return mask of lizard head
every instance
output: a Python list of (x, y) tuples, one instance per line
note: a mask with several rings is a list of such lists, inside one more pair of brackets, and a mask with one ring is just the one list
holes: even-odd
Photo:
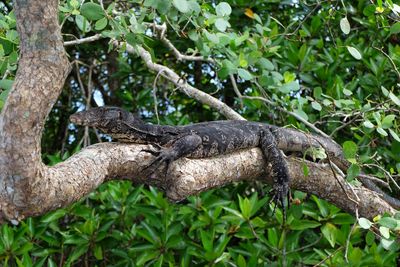
[(95, 108), (92, 108), (88, 110), (84, 111), (78, 112), (70, 116), (70, 121), (78, 125), (90, 126), (91, 127), (102, 128), (106, 127), (109, 123), (123, 121), (127, 121), (133, 119), (134, 115), (118, 107), (99, 107)]

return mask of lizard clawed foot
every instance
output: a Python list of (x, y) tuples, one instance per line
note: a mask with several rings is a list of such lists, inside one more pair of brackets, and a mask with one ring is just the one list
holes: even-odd
[(170, 163), (174, 160), (175, 160), (175, 154), (170, 150), (165, 148), (159, 147), (157, 147), (157, 150), (145, 149), (141, 151), (147, 152), (155, 156), (155, 158), (149, 165), (142, 169), (142, 172), (147, 176), (149, 176), (153, 174), (161, 165), (165, 163), (165, 176), (167, 175)]
[[(269, 193), (273, 192), (273, 195), (269, 203), (274, 202), (275, 202), (275, 205), (273, 210), (272, 215), (274, 215), (276, 210), (276, 207), (280, 204), (282, 208), (284, 222), (286, 219), (286, 211), (290, 204), (289, 197), (289, 189), (288, 185), (284, 184), (275, 184), (273, 188)], [(287, 199), (287, 203), (286, 204), (285, 199)]]

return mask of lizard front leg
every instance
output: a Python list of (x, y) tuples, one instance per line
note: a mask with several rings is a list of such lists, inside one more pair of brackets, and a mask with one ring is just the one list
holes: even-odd
[(274, 194), (272, 200), (282, 205), (284, 220), (286, 217), (286, 208), (285, 199), (286, 197), (289, 205), (289, 184), (290, 178), (288, 168), (285, 160), (281, 152), (278, 148), (274, 137), (269, 129), (262, 129), (260, 135), (260, 146), (265, 157), (266, 157), (267, 161), (271, 163), (272, 167), (272, 174), (274, 182), (273, 190)]
[(142, 150), (152, 154), (156, 158), (146, 167), (142, 170), (146, 172), (150, 175), (158, 168), (163, 164), (166, 164), (165, 174), (167, 175), (170, 163), (182, 157), (185, 157), (193, 152), (201, 145), (202, 141), (201, 137), (195, 134), (190, 134), (179, 138), (169, 147), (157, 147), (157, 150)]

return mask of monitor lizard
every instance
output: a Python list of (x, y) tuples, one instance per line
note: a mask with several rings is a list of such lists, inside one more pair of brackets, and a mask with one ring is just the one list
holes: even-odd
[[(285, 198), (289, 198), (289, 186), (290, 178), (286, 162), (280, 148), (285, 151), (292, 151), (303, 152), (310, 148), (319, 148), (323, 147), (333, 163), (343, 170), (347, 170), (349, 163), (344, 159), (341, 147), (331, 140), (320, 136), (306, 134), (293, 130), (263, 123), (240, 120), (211, 121), (181, 126), (155, 125), (144, 122), (133, 114), (118, 107), (98, 107), (72, 114), (70, 119), (74, 124), (94, 127), (118, 141), (128, 143), (149, 144), (153, 145), (154, 149), (143, 150), (152, 154), (155, 158), (150, 165), (145, 168), (150, 173), (165, 162), (167, 174), (169, 163), (182, 157), (195, 158), (202, 158), (231, 153), (235, 151), (248, 148), (259, 147), (271, 167), (274, 184), (273, 189), (274, 194), (272, 200), (282, 205), (284, 214), (286, 213)], [(365, 186), (381, 194), (382, 198), (396, 208), (400, 208), (400, 201), (388, 195), (371, 181), (364, 178), (363, 182)]]
[(211, 121), (182, 126), (153, 125), (146, 123), (133, 114), (118, 107), (98, 107), (73, 114), (70, 119), (73, 123), (97, 128), (104, 133), (109, 135), (116, 141), (127, 143), (150, 144), (154, 145), (154, 149), (145, 150), (156, 157), (146, 169), (154, 170), (162, 164), (166, 164), (167, 171), (170, 163), (182, 157), (193, 158), (203, 158), (226, 154), (243, 149), (257, 147), (261, 149), (268, 163), (270, 163), (274, 182), (272, 200), (281, 204), (285, 212), (285, 199), (289, 197), (289, 184), (290, 178), (288, 168), (283, 154), (278, 148), (270, 125), (261, 123), (240, 120)]

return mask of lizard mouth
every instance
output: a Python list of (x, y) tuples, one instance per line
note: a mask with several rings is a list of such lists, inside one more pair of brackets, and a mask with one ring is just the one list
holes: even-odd
[(84, 122), (84, 120), (75, 114), (74, 114), (70, 116), (70, 121), (75, 124), (80, 125), (82, 125)]

